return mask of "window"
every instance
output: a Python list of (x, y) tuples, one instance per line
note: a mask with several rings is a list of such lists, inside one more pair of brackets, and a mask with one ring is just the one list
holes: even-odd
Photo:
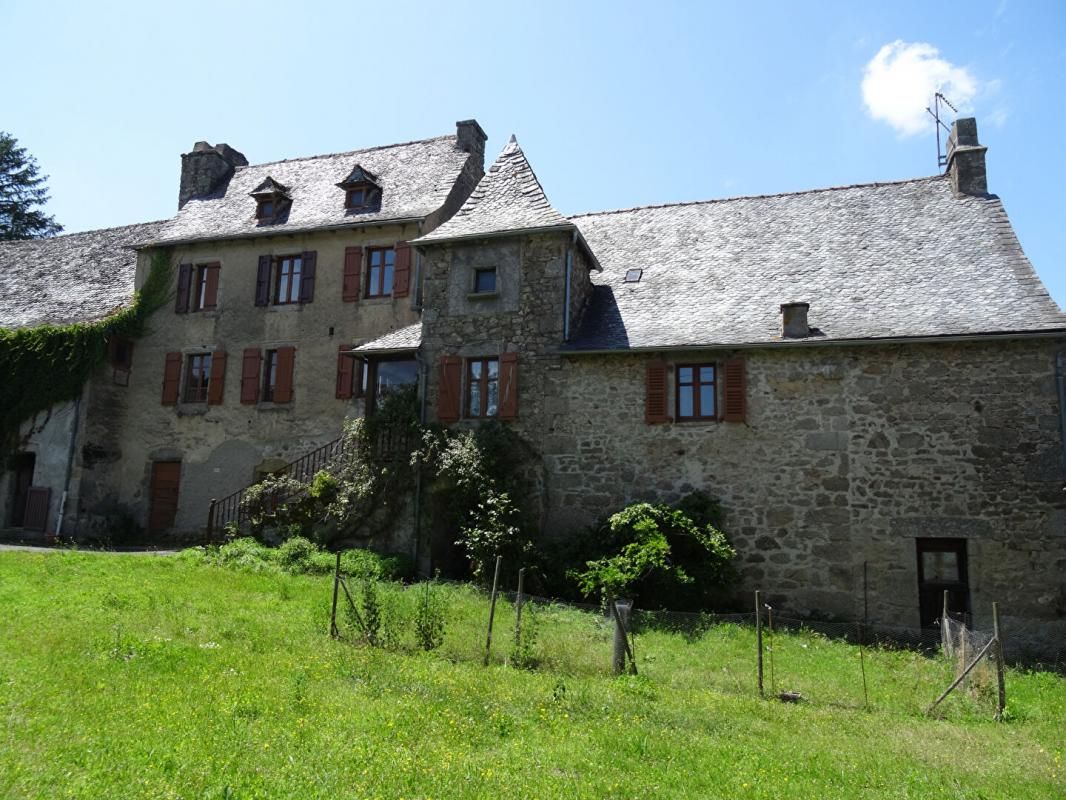
[(390, 296), (393, 291), (393, 282), (395, 262), (395, 248), (367, 248), (368, 260), (368, 272), (366, 297), (377, 297)]
[(211, 354), (196, 354), (188, 356), (184, 398), (185, 403), (206, 403), (208, 399), (208, 391), (212, 357)]
[(366, 200), (367, 191), (365, 187), (361, 187), (348, 190), (346, 198), (346, 207), (350, 209), (360, 209), (367, 205)]
[(677, 372), (677, 400), (677, 420), (716, 419), (716, 366), (712, 364), (692, 365), (679, 364), (676, 368)]
[(479, 268), (474, 271), (474, 279), (473, 292), (476, 294), (494, 294), (497, 290), (497, 271), (496, 267), (491, 267), (487, 268)]
[(262, 400), (266, 402), (273, 402), (275, 398), (275, 393), (277, 388), (278, 374), (278, 350), (267, 350), (265, 355), (264, 364), (262, 394)]
[(275, 214), (276, 201), (272, 198), (267, 199), (260, 199), (257, 203), (256, 218), (262, 220), (268, 220), (273, 218)]
[(302, 268), (302, 256), (284, 256), (278, 258), (277, 265), (274, 298), (274, 304), (293, 304), (300, 302), (300, 287)]
[[(375, 360), (370, 362), (367, 369), (362, 371), (362, 375), (357, 376), (364, 385), (361, 389), (368, 395), (368, 406), (370, 410), (377, 409), (388, 396), (399, 394), (407, 390), (414, 390), (418, 383), (418, 365), (415, 359), (401, 359), (397, 360)], [(360, 387), (356, 387), (356, 396), (360, 395)]]
[(217, 305), (218, 273), (220, 266), (216, 263), (196, 265), (193, 283), (193, 290), (191, 298), (191, 312), (214, 309)]
[(485, 358), (467, 360), (467, 417), (474, 418), (495, 417), (498, 413), (499, 389), (499, 358)]

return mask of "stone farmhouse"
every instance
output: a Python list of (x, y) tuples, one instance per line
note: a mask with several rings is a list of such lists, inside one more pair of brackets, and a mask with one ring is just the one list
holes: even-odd
[[(991, 600), (998, 600), (1019, 637), (1045, 643), (1066, 638), (1066, 316), (1050, 298), (1024, 254), (998, 197), (990, 193), (975, 121), (961, 118), (952, 129), (945, 174), (902, 181), (565, 216), (554, 209), (514, 137), (485, 172), (485, 134), (475, 120), (460, 122), (454, 135), (360, 151), (253, 165), (230, 146), (199, 143), (182, 158), (178, 212), (166, 221), (0, 246), (0, 326), (13, 327), (98, 319), (129, 301), (157, 253), (168, 253), (174, 269), (173, 297), (136, 342), (117, 342), (78, 400), (25, 421), (0, 485), (4, 525), (79, 538), (124, 523), (158, 538), (203, 534), (217, 500), (337, 438), (344, 417), (372, 413), (375, 401), (397, 386), (416, 385), (425, 418), (464, 428), (494, 417), (515, 428), (542, 460), (539, 495), (543, 528), (560, 536), (637, 499), (673, 501), (698, 488), (721, 500), (746, 589), (760, 587), (777, 603), (797, 612), (914, 628), (932, 622), (948, 589), (952, 605), (986, 626)], [(420, 524), (414, 499), (377, 545), (410, 550), (426, 569), (442, 552)]]

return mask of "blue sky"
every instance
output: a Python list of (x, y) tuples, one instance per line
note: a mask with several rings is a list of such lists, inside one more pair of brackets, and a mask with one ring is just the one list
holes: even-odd
[(50, 210), (69, 232), (163, 218), (175, 212), (180, 155), (199, 139), (230, 143), (255, 163), (453, 133), (455, 120), (475, 116), (489, 134), (490, 159), (515, 132), (556, 207), (564, 213), (909, 178), (937, 172), (932, 123), (921, 129), (914, 98), (932, 80), (977, 118), (982, 142), (988, 145), (989, 188), (1002, 197), (1027, 253), (1060, 305), (1066, 305), (1066, 162), (1059, 139), (1066, 138), (1066, 2), (881, 3), (630, 2), (440, 3), (291, 3), (266, 0), (254, 3), (50, 3), (3, 0), (0, 11), (7, 63), (20, 65), (18, 78), (5, 80), (0, 123), (37, 157), (52, 190)]

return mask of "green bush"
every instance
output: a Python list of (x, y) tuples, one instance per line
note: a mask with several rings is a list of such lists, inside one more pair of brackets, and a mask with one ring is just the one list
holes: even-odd
[[(180, 554), (181, 559), (206, 563), (253, 572), (286, 572), (292, 574), (329, 574), (335, 569), (336, 554), (323, 550), (303, 536), (293, 536), (274, 549), (250, 537), (238, 538), (219, 546), (189, 548)], [(362, 579), (399, 580), (412, 578), (415, 565), (410, 557), (400, 554), (382, 555), (366, 549), (350, 549), (341, 552), (341, 569), (344, 574)]]

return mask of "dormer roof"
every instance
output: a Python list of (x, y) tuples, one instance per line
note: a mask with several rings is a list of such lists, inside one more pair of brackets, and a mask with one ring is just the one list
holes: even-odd
[(276, 181), (268, 175), (258, 186), (248, 194), (257, 199), (263, 199), (273, 197), (282, 197), (289, 198), (289, 188)]
[(345, 190), (365, 185), (371, 185), (380, 188), (377, 177), (358, 163), (355, 166), (346, 178), (335, 185)]

